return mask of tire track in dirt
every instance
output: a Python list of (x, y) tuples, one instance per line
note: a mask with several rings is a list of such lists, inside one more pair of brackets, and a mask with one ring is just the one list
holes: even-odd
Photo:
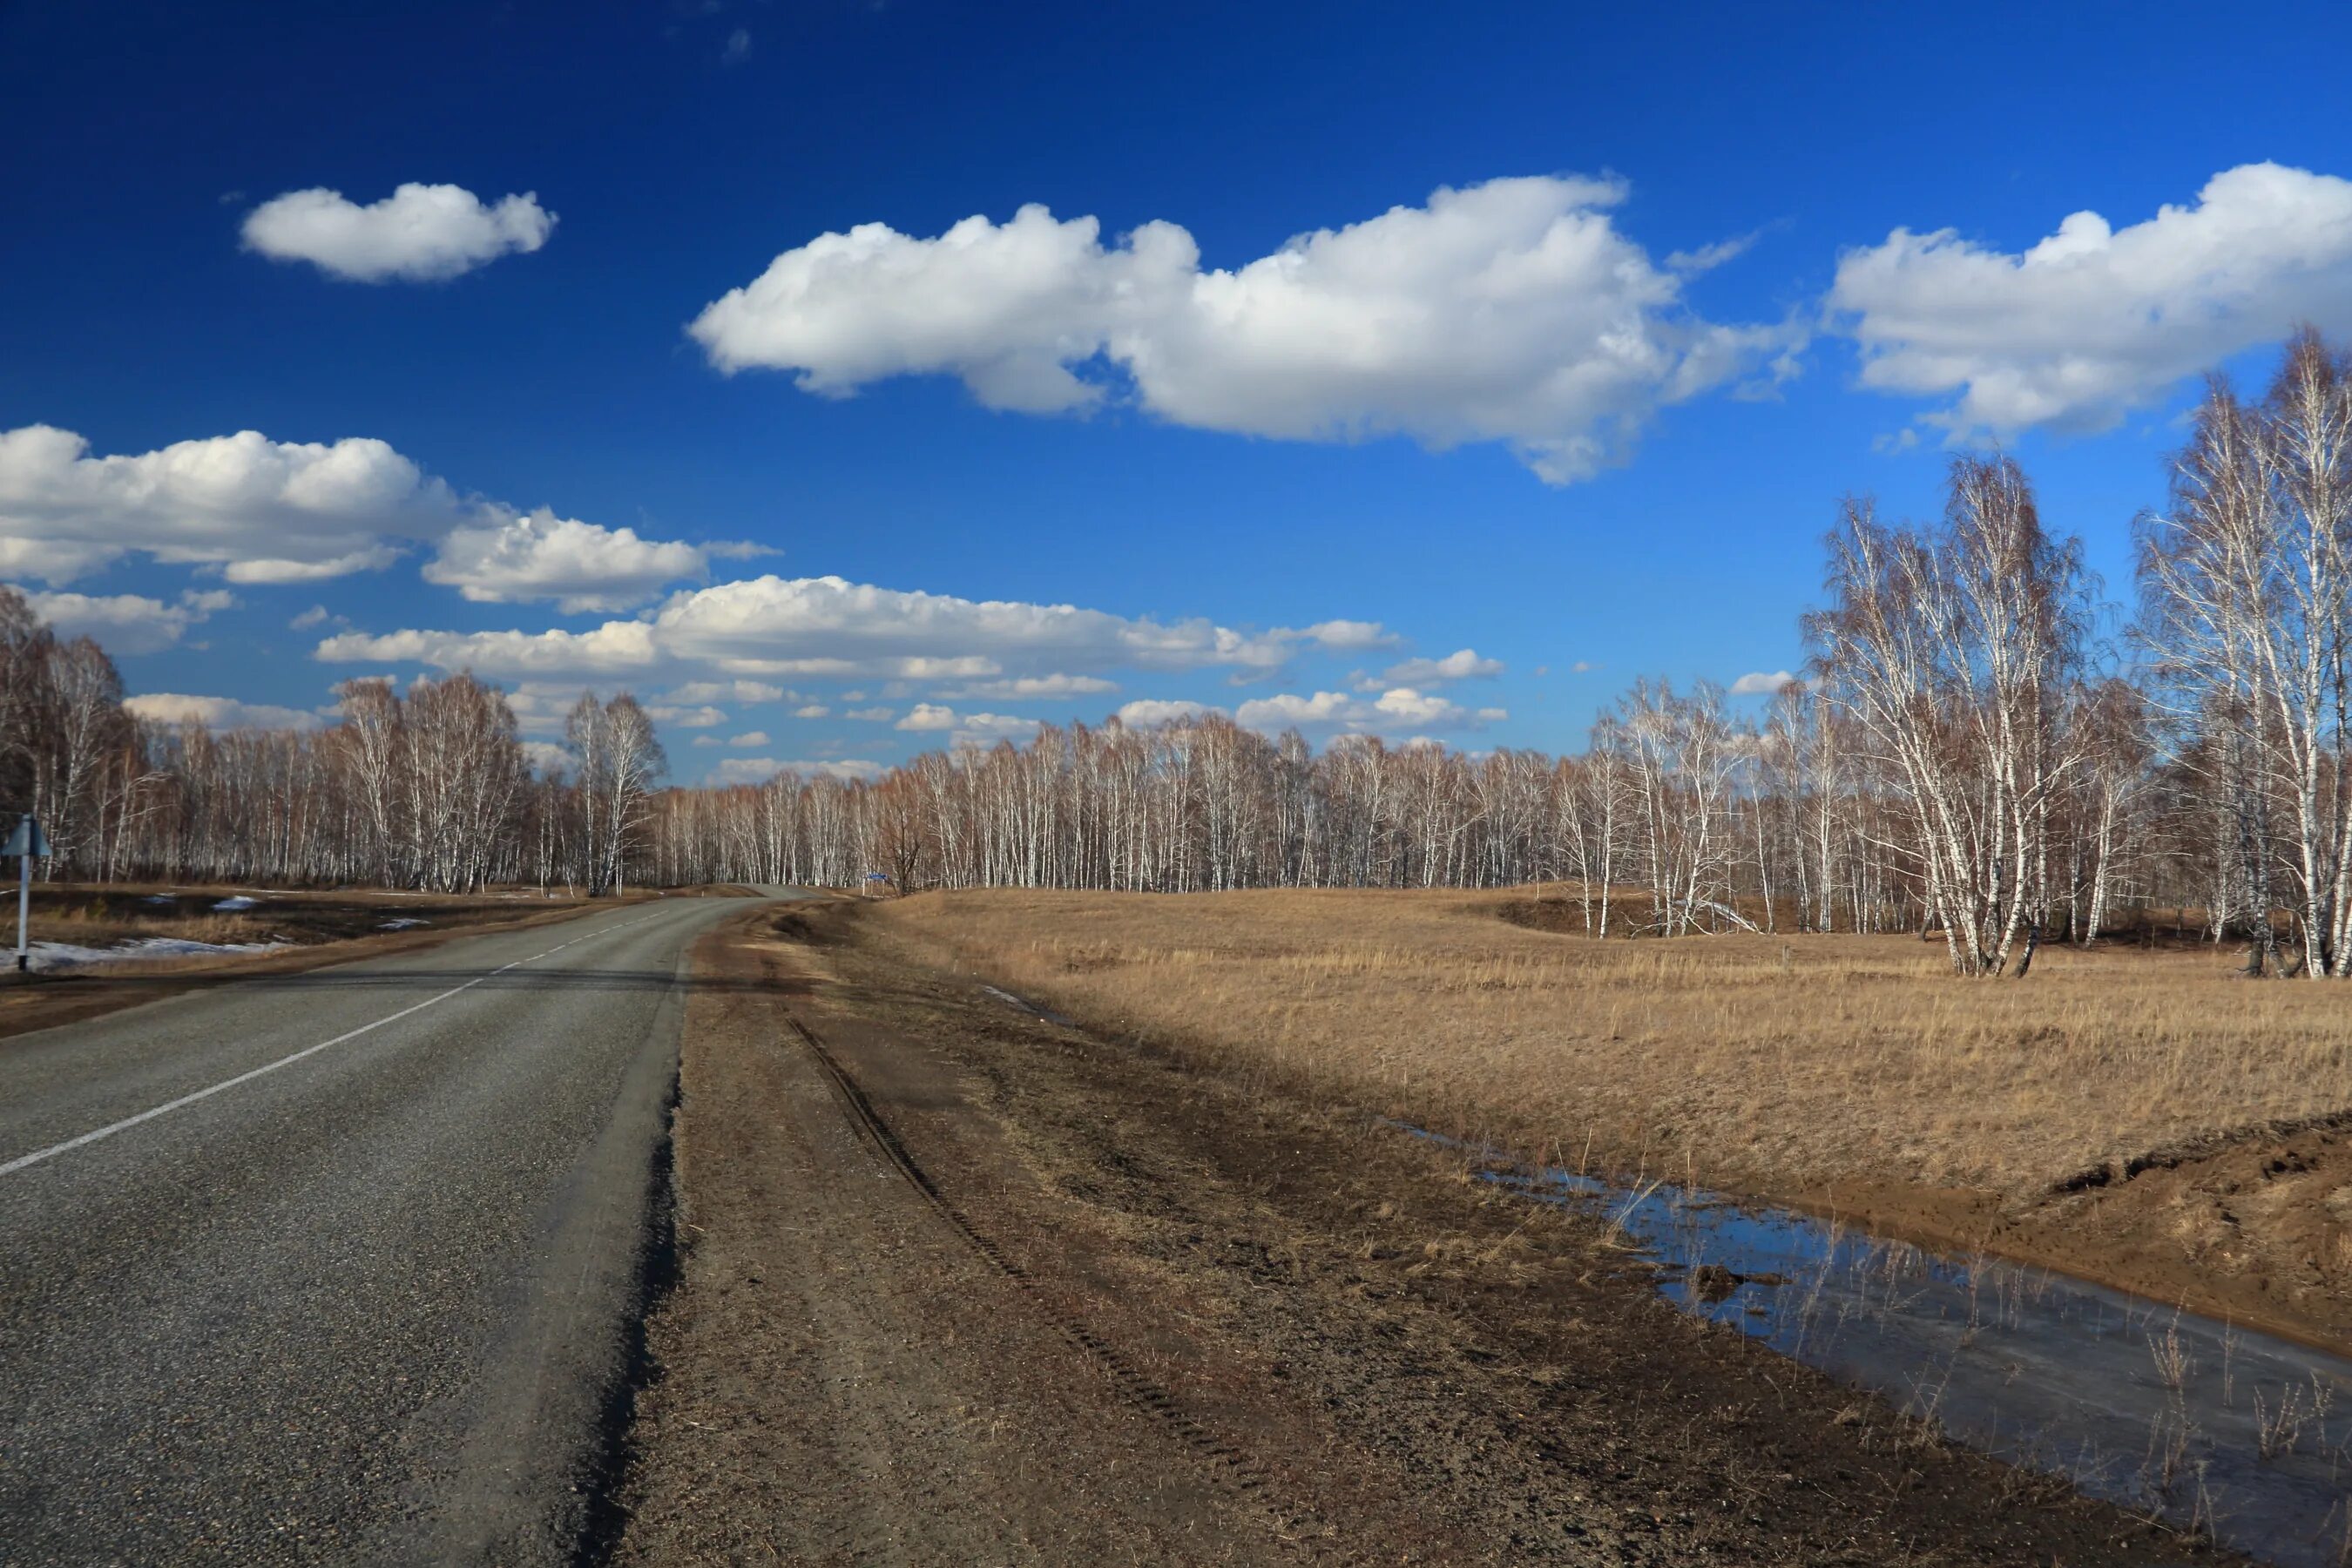
[(1320, 1557), (1306, 1538), (1324, 1532), (1323, 1522), (1307, 1510), (1282, 1505), (1271, 1497), (1266, 1472), (1243, 1451), (1217, 1438), (1115, 1347), (1092, 1331), (1080, 1318), (1049, 1300), (1027, 1269), (1012, 1258), (941, 1192), (877, 1110), (853, 1076), (801, 1018), (788, 1009), (782, 1014), (791, 1030), (807, 1048), (859, 1133), (967, 1246), (1021, 1292), (1044, 1321), (1077, 1352), (1096, 1363), (1110, 1379), (1123, 1403), (1159, 1424), (1202, 1461), (1208, 1474), (1228, 1495), (1263, 1513), (1273, 1526), (1273, 1537), (1297, 1554)]

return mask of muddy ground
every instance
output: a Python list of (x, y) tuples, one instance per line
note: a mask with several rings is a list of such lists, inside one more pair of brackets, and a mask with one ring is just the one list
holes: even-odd
[(616, 1555), (626, 1563), (2152, 1563), (2228, 1560), (2050, 1481), (1942, 1445), (1916, 1426), (1738, 1337), (1674, 1312), (1593, 1221), (1516, 1202), (1468, 1179), (1457, 1161), (1350, 1116), (1203, 1074), (1142, 1044), (1106, 1041), (1020, 1011), (971, 979), (930, 969), (842, 904), (749, 910), (703, 943), (689, 1006), (676, 1137), (681, 1274), (647, 1328), (653, 1380), (639, 1397)]

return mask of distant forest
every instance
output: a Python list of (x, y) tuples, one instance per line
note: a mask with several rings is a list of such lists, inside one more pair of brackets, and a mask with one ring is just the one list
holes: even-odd
[(2129, 913), (2186, 908), (2207, 937), (2244, 939), (2255, 973), (2352, 975), (2352, 356), (2304, 331), (2259, 401), (2213, 380), (2170, 472), (2168, 504), (2136, 521), (2137, 612), (2121, 643), (2104, 645), (2078, 540), (2047, 531), (2019, 465), (2000, 454), (1955, 457), (1939, 521), (1895, 525), (1848, 500), (1827, 538), (1823, 607), (1803, 617), (1811, 662), (1755, 720), (1732, 713), (1719, 687), (1638, 682), (1594, 726), (1580, 755), (1464, 751), (1344, 735), (1318, 752), (1296, 731), (1270, 738), (1209, 713), (1148, 728), (1043, 726), (1028, 744), (927, 753), (872, 782), (783, 774), (760, 785), (668, 789), (654, 726), (633, 697), (584, 694), (566, 722), (562, 765), (533, 769), (506, 697), (474, 678), (341, 685), (341, 720), (318, 731), (224, 731), (145, 721), (126, 711), (114, 664), (94, 641), (55, 637), (16, 591), (0, 586), (0, 810), (37, 812), (56, 846), (51, 877), (340, 883), (456, 890), (504, 882), (587, 889), (729, 882), (1083, 888), (1175, 892), (1268, 886), (1463, 887), (1559, 880), (1595, 936), (1754, 929), (1937, 933), (1960, 973), (2021, 973), (2038, 942), (2094, 941)]

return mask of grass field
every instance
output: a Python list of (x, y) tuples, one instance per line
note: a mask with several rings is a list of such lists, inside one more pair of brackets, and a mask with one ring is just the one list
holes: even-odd
[[(1608, 942), (1528, 928), (1527, 893), (1283, 891), (1154, 897), (994, 891), (924, 895), (877, 909), (882, 923), (1086, 1023), (1171, 1043), (1222, 1068), (1575, 1167), (1661, 1176), (1800, 1202), (1871, 1190), (1970, 1194), (1975, 1207), (1891, 1203), (1915, 1222), (1956, 1232), (2063, 1201), (2070, 1178), (2144, 1156), (2200, 1150), (2352, 1110), (2352, 1009), (2335, 985), (2235, 978), (2234, 950), (2044, 949), (2025, 982), (1955, 980), (1940, 946), (1905, 937), (1724, 937)], [(2234, 1176), (2144, 1190), (2133, 1247), (2205, 1278), (2340, 1299), (2316, 1320), (2335, 1323), (2352, 1276), (2352, 1174), (2331, 1143), (2315, 1165), (2247, 1194)]]

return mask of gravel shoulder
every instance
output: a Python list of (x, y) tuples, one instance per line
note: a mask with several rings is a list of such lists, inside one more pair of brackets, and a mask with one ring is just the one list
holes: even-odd
[(647, 1324), (654, 1379), (639, 1398), (616, 1556), (625, 1563), (1262, 1562), (1291, 1559), (1417, 1563), (2154, 1563), (2229, 1560), (2040, 1478), (1944, 1446), (1916, 1426), (1737, 1337), (1673, 1313), (1595, 1224), (1492, 1196), (1445, 1155), (1339, 1112), (1025, 1013), (839, 903), (746, 911), (702, 941), (688, 1011), (676, 1140), (681, 1242), (679, 1282)]

